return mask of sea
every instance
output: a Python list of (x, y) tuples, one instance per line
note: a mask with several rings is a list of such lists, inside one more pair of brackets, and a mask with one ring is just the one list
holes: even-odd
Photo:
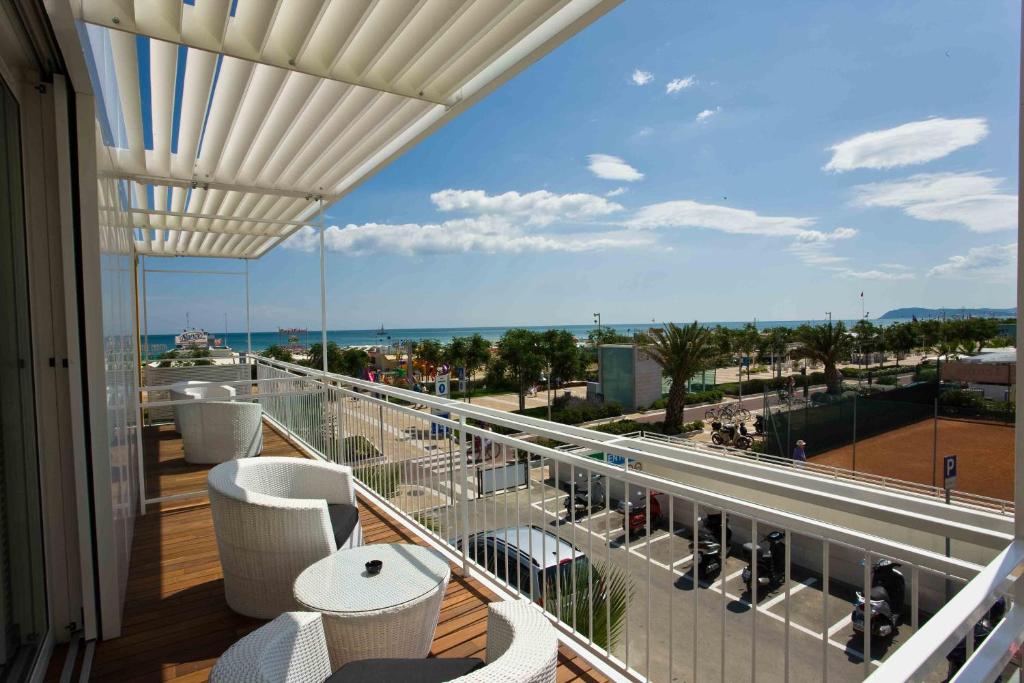
[[(454, 337), (465, 337), (477, 334), (490, 341), (498, 341), (508, 329), (523, 328), (540, 332), (552, 329), (567, 330), (580, 340), (585, 340), (596, 325), (583, 325), (492, 326), (478, 327), (410, 328), (385, 329), (382, 334), (379, 329), (351, 330), (328, 330), (327, 338), (342, 347), (388, 346), (397, 343), (433, 339), (446, 344)], [(251, 335), (252, 351), (260, 351), (274, 344), (288, 344), (288, 336), (275, 331), (253, 331)], [(235, 351), (245, 351), (247, 347), (247, 336), (245, 332), (228, 332), (208, 330), (218, 338), (226, 339), (226, 345)], [(175, 334), (148, 334), (149, 354), (160, 353), (173, 348)], [(656, 323), (603, 324), (602, 326), (628, 336), (661, 325)], [(821, 320), (813, 321), (759, 321), (754, 324), (761, 330), (777, 327), (795, 327), (808, 323), (821, 323)], [(305, 334), (298, 335), (300, 344), (308, 345), (321, 342), (320, 330), (310, 330)], [(701, 322), (710, 327), (720, 326), (739, 329), (750, 321), (723, 321), (719, 322)], [(874, 320), (875, 324), (886, 325), (905, 321), (901, 319)], [(856, 320), (844, 320), (848, 327)], [(147, 343), (145, 336), (142, 344)]]

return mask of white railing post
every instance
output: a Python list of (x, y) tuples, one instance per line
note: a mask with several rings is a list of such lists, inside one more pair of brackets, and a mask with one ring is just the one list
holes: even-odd
[[(459, 452), (461, 475), (459, 502), (460, 507), (459, 514), (459, 522), (461, 526), (461, 535), (463, 574), (468, 577), (469, 567), (468, 553), (469, 535), (468, 485), (467, 444), (466, 417), (460, 414), (459, 418), (460, 430), (460, 447)], [(452, 493), (454, 499), (454, 489)]]

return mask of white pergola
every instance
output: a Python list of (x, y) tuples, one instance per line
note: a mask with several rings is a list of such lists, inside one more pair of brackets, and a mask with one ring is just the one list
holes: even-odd
[(307, 224), (320, 228), (323, 342), (326, 347), (326, 297), (323, 274), (323, 208), (345, 196), (388, 163), (618, 4), (619, 0), (72, 0), (73, 13), (85, 26), (98, 94), (106, 108), (108, 154), (100, 155), (100, 175), (126, 181), (123, 206), (103, 208), (129, 212), (136, 231), (135, 250), (138, 255), (257, 259)]

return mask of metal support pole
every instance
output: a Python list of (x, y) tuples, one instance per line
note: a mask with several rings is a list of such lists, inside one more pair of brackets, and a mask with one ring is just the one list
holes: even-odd
[(324, 373), (328, 372), (327, 324), (326, 284), (325, 275), (325, 234), (323, 218), (323, 200), (321, 196), (318, 200), (319, 204), (318, 212), (319, 234), (320, 262), (321, 317), (321, 339), (322, 369)]
[(246, 310), (246, 323), (247, 357), (252, 355), (251, 325), (250, 310), (250, 275), (249, 260), (245, 259), (245, 288)]
[(148, 365), (149, 359), (149, 349), (148, 324), (148, 308), (147, 285), (147, 271), (145, 265), (145, 255), (139, 257), (142, 265), (142, 297), (143, 323), (145, 347), (145, 361)]
[(852, 456), (852, 470), (856, 473), (856, 454), (857, 432), (857, 408), (858, 396), (855, 394), (853, 405), (853, 433)]
[[(461, 526), (461, 544), (463, 575), (469, 577), (469, 560), (468, 556), (469, 544), (469, 538), (468, 479), (468, 469), (467, 464), (468, 442), (466, 427), (466, 419), (464, 415), (459, 415), (460, 427), (460, 450), (459, 455), (461, 467), (461, 476), (459, 502), (460, 507), (459, 514), (459, 522)], [(456, 494), (453, 488), (452, 495)]]
[(932, 485), (933, 487), (937, 485), (937, 476), (936, 472), (937, 464), (937, 449), (938, 427), (938, 400), (936, 397), (934, 400), (933, 427), (933, 447), (932, 470)]

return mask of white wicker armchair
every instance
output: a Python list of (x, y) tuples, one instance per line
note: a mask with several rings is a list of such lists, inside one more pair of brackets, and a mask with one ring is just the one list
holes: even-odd
[(181, 434), (185, 461), (194, 464), (215, 464), (238, 458), (257, 456), (263, 449), (262, 424), (262, 408), (261, 404), (236, 401), (211, 401), (180, 405), (176, 413)]
[(555, 683), (557, 674), (558, 652), (558, 641), (556, 632), (547, 619), (526, 599), (519, 599), (489, 604), (487, 632), (486, 666), (454, 680), (463, 683)]
[[(413, 660), (365, 660), (348, 664), (332, 675), (321, 616), (311, 612), (292, 612), (283, 614), (231, 646), (218, 660), (210, 676), (211, 683), (324, 683), (376, 680), (447, 680), (453, 683), (556, 683), (558, 641), (554, 629), (543, 615), (526, 600), (490, 603), (487, 633), (487, 665), (481, 667), (479, 660), (452, 660), (444, 658)], [(466, 663), (479, 667), (467, 675), (448, 678), (437, 674), (457, 668), (465, 669)]]
[(311, 612), (288, 612), (279, 616), (234, 644), (219, 658), (210, 675), (210, 683), (322, 683), (332, 674), (320, 614)]
[(290, 457), (261, 457), (232, 460), (215, 466), (208, 474), (208, 487), (215, 530), (223, 573), (227, 603), (235, 611), (249, 616), (270, 619), (284, 612), (299, 609), (293, 595), (293, 582), (305, 568), (343, 547), (354, 547), (363, 545), (351, 468), (307, 459)]
[[(236, 388), (228, 384), (223, 385), (203, 380), (188, 380), (174, 383), (169, 391), (170, 400), (179, 401), (189, 399), (228, 399), (236, 395)], [(181, 434), (181, 426), (179, 418), (179, 409), (180, 405), (173, 407), (175, 429)]]

